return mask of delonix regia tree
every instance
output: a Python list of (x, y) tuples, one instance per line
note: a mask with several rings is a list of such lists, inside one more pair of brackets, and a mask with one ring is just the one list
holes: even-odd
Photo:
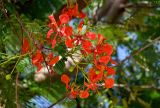
[[(59, 107), (55, 105), (58, 105), (69, 108), (94, 108), (120, 107), (130, 108), (134, 107), (141, 108), (155, 108), (159, 106), (160, 94), (160, 79), (159, 75), (160, 67), (159, 55), (160, 51), (159, 44), (160, 38), (159, 25), (160, 1), (120, 0), (51, 0), (0, 0), (0, 10), (1, 8), (0, 18), (1, 30), (0, 45), (0, 106), (8, 108), (20, 107), (30, 108), (38, 107), (32, 104), (31, 98), (36, 97), (40, 95), (49, 100), (52, 104), (47, 107)], [(44, 107), (41, 101), (36, 100)]]

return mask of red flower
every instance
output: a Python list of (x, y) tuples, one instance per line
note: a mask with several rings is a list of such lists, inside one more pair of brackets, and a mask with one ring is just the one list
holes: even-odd
[(87, 40), (83, 40), (82, 42), (82, 46), (85, 51), (89, 53), (91, 53), (92, 43), (91, 42)]
[(61, 77), (61, 81), (65, 84), (66, 84), (66, 88), (68, 89), (69, 88), (68, 83), (70, 82), (70, 78), (65, 74), (64, 73)]
[(97, 82), (96, 76), (97, 78), (97, 76), (94, 69), (92, 68), (91, 68), (88, 74), (88, 77), (90, 81), (95, 83), (96, 82)]
[(92, 67), (89, 71), (88, 76), (89, 80), (93, 83), (95, 83), (102, 79), (103, 75), (103, 71), (96, 71), (98, 72), (97, 74), (93, 68)]
[(57, 56), (53, 58), (53, 59), (47, 64), (51, 66), (55, 64), (59, 61), (59, 56)]
[(88, 98), (89, 95), (88, 90), (87, 88), (85, 91), (80, 91), (79, 97), (83, 99), (84, 98)]
[(77, 47), (79, 45), (82, 43), (83, 39), (83, 35), (77, 35), (79, 36), (74, 36), (73, 42), (74, 41)]
[(71, 9), (70, 10), (68, 14), (72, 17), (72, 16), (75, 17), (79, 14), (78, 11), (78, 4), (77, 4)]
[(98, 55), (104, 54), (110, 56), (112, 54), (113, 50), (111, 45), (107, 44), (98, 44), (94, 50), (94, 56), (95, 58), (97, 54)]
[(63, 14), (59, 16), (60, 22), (61, 20), (61, 24), (65, 24), (68, 23), (69, 19), (69, 16), (67, 14)]
[(42, 64), (37, 62), (38, 63), (33, 64), (37, 67), (37, 72), (38, 72), (43, 68)]
[(102, 45), (98, 45), (94, 48), (93, 53), (93, 57), (96, 59), (97, 54), (98, 56), (102, 54), (103, 53), (104, 53), (102, 49)]
[(84, 82), (84, 84), (88, 89), (95, 90), (97, 89), (97, 84), (96, 83), (92, 83), (88, 84), (87, 82)]
[(97, 42), (98, 45), (104, 43), (102, 42), (106, 39), (105, 38), (103, 35), (99, 34), (98, 35), (98, 44)]
[(111, 55), (113, 51), (113, 49), (111, 45), (107, 44), (106, 43), (103, 47), (103, 51), (107, 53), (109, 55)]
[(38, 62), (43, 60), (43, 58), (42, 54), (40, 50), (37, 50), (35, 54), (35, 55), (32, 56), (32, 63), (34, 64)]
[(81, 20), (81, 21), (78, 26), (78, 31), (82, 31), (83, 23), (84, 25), (84, 20)]
[(108, 88), (112, 88), (114, 85), (114, 79), (112, 78), (109, 78), (105, 79), (105, 87)]
[(25, 37), (23, 40), (22, 50), (22, 54), (24, 54), (28, 52), (30, 48), (30, 46), (28, 41)]
[(36, 71), (39, 71), (42, 67), (41, 63), (44, 61), (43, 56), (40, 50), (37, 50), (35, 54), (35, 55), (32, 56), (32, 64), (36, 66), (37, 66), (38, 70)]
[(107, 75), (115, 75), (115, 70), (113, 68), (109, 67), (107, 67)]
[(87, 38), (91, 39), (92, 40), (96, 39), (96, 34), (92, 32), (87, 32), (86, 34)]
[(80, 11), (79, 16), (78, 14), (79, 18), (85, 18), (86, 16), (86, 14), (82, 11)]
[(110, 56), (103, 56), (99, 58), (99, 62), (102, 63), (108, 64), (107, 63), (109, 62), (110, 58)]
[(51, 60), (52, 58), (53, 60), (53, 53), (52, 53), (48, 54), (48, 56), (46, 58), (47, 61)]
[(71, 93), (70, 91), (72, 98), (76, 98), (76, 97), (78, 93), (78, 91), (75, 91), (72, 87), (71, 89)]
[(67, 37), (65, 43), (68, 48), (73, 48), (74, 47), (73, 40), (69, 37)]
[(47, 18), (49, 18), (51, 23), (52, 24), (56, 27), (58, 27), (57, 23), (53, 15), (51, 15)]
[(64, 36), (71, 36), (73, 31), (73, 30), (71, 26), (66, 26), (62, 28), (61, 31)]
[(53, 29), (50, 29), (47, 33), (47, 38), (50, 38), (51, 34), (54, 32)]

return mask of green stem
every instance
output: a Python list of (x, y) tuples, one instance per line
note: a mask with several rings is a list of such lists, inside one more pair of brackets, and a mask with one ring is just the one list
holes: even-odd
[(89, 80), (85, 74), (85, 71), (80, 67), (79, 66), (80, 62), (79, 65), (74, 59), (72, 56), (70, 56), (74, 63), (75, 63), (76, 67), (80, 69), (83, 75), (87, 80), (89, 83)]
[(76, 84), (78, 74), (79, 70), (78, 72), (78, 67), (76, 65), (77, 70), (76, 75), (75, 82)]
[(17, 59), (17, 58), (25, 56), (29, 54), (28, 52), (27, 54), (14, 56), (9, 59), (6, 61), (0, 64), (0, 66), (5, 64), (12, 60)]
[(10, 55), (5, 53), (0, 52), (1, 55), (8, 55), (6, 56)]
[(81, 71), (83, 75), (87, 80), (89, 83), (89, 80), (85, 74), (85, 71), (80, 67), (79, 66), (77, 63), (76, 65)]
[(15, 65), (14, 66), (14, 67), (11, 72), (10, 74), (11, 76), (14, 71), (21, 58), (21, 56), (20, 56), (17, 61)]
[(12, 57), (6, 61), (0, 64), (0, 66), (5, 64), (12, 60), (13, 60), (19, 57), (20, 56), (16, 56)]

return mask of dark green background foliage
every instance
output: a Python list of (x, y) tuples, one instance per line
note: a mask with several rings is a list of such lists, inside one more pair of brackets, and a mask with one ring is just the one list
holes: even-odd
[[(106, 108), (107, 106), (113, 108), (158, 108), (160, 105), (160, 41), (153, 42), (153, 40), (160, 36), (160, 5), (160, 0), (151, 0), (153, 7), (146, 7), (148, 6), (141, 7), (127, 8), (122, 19), (122, 22), (118, 24), (107, 24), (103, 22), (97, 24), (90, 27), (96, 32), (103, 34), (106, 36), (108, 42), (113, 45), (114, 49), (113, 59), (115, 59), (121, 65), (115, 66), (116, 72), (115, 83), (120, 85), (108, 90), (102, 88), (97, 92), (93, 92), (89, 98), (84, 100), (77, 98), (77, 100), (72, 100), (68, 98), (58, 103), (70, 108), (75, 108), (79, 103), (82, 108)], [(36, 95), (41, 95), (43, 96), (53, 103), (54, 103), (60, 99), (64, 96), (66, 92), (65, 87), (60, 81), (59, 75), (56, 79), (49, 78), (44, 81), (39, 83), (34, 81), (34, 75), (35, 67), (32, 66), (31, 61), (29, 57), (25, 57), (19, 61), (17, 66), (11, 77), (7, 77), (11, 72), (18, 59), (18, 54), (20, 53), (21, 43), (19, 36), (23, 36), (27, 37), (27, 33), (23, 31), (20, 25), (17, 20), (16, 13), (18, 13), (26, 29), (39, 41), (44, 42), (42, 37), (46, 37), (48, 19), (48, 15), (52, 13), (58, 13), (62, 7), (66, 4), (66, 0), (3, 0), (4, 4), (3, 5), (7, 12), (6, 15), (9, 17), (5, 17), (3, 8), (0, 3), (1, 12), (0, 10), (0, 108), (3, 104), (7, 108), (16, 108), (15, 100), (16, 94), (15, 88), (16, 84), (16, 76), (18, 72), (22, 75), (19, 79), (18, 91), (19, 103), (26, 103), (30, 99)], [(64, 58), (55, 65), (55, 69), (60, 75), (65, 71), (64, 66), (65, 67), (64, 61), (66, 60), (66, 55), (63, 54), (67, 51), (65, 45), (61, 44), (55, 48), (54, 52), (58, 53)], [(102, 3), (102, 0), (93, 0), (93, 2), (83, 10), (90, 16), (91, 21), (93, 17), (92, 14), (96, 4), (97, 7), (99, 3)], [(123, 56), (126, 54), (118, 53), (118, 49), (123, 47), (127, 51), (123, 52), (132, 56), (128, 59), (123, 62), (119, 59), (119, 56)], [(128, 0), (130, 2), (138, 4), (142, 0)], [(138, 37), (134, 40), (133, 35), (127, 35), (127, 33), (133, 33)], [(151, 43), (153, 44), (143, 50), (141, 48)], [(8, 60), (9, 62), (3, 63)], [(81, 77), (79, 80), (81, 83)]]

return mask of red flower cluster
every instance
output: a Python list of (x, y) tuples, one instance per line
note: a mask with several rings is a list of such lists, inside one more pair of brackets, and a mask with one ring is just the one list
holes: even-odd
[[(49, 39), (52, 43), (52, 48), (54, 48), (57, 42), (56, 40), (57, 36), (58, 36), (65, 39), (65, 43), (68, 48), (73, 48), (74, 46), (73, 42), (74, 43), (73, 37), (72, 39), (71, 37), (73, 34), (73, 28), (70, 26), (66, 24), (74, 17), (83, 18), (85, 17), (85, 14), (81, 11), (82, 12), (78, 12), (78, 5), (76, 4), (73, 8), (69, 8), (65, 7), (62, 11), (60, 17), (59, 15), (59, 20), (57, 23), (53, 15), (50, 15), (49, 17), (50, 21), (49, 26), (50, 29), (47, 34), (47, 39)], [(52, 36), (54, 37), (51, 37)]]
[[(76, 99), (77, 95), (81, 98), (86, 98), (90, 95), (88, 91), (96, 91), (98, 88), (99, 83), (105, 82), (104, 83), (106, 88), (112, 88), (114, 84), (114, 79), (112, 78), (115, 74), (115, 72), (113, 68), (107, 66), (109, 62), (110, 63), (116, 63), (111, 59), (111, 55), (113, 51), (113, 50), (112, 46), (107, 43), (106, 44), (105, 38), (103, 35), (94, 33), (94, 32), (87, 30), (85, 34), (83, 33), (84, 34), (81, 33), (84, 23), (83, 19), (82, 19), (77, 28), (76, 32), (74, 32), (72, 27), (68, 24), (70, 20), (76, 17), (80, 18), (84, 18), (86, 15), (81, 11), (80, 13), (78, 10), (78, 6), (77, 3), (74, 7), (70, 8), (65, 7), (62, 11), (58, 21), (57, 22), (52, 14), (48, 17), (50, 21), (48, 27), (49, 27), (49, 31), (47, 32), (46, 37), (48, 44), (53, 48), (61, 42), (64, 42), (67, 48), (72, 48), (76, 47), (81, 48), (80, 50), (82, 55), (86, 57), (90, 57), (91, 62), (89, 63), (93, 64), (92, 68), (90, 68), (88, 73), (82, 73), (85, 74), (84, 78), (87, 79), (87, 83), (86, 80), (83, 85), (83, 91), (81, 86), (76, 86), (76, 82), (72, 83), (69, 77), (65, 74), (64, 73), (61, 77), (61, 81), (66, 85), (66, 89), (70, 91), (71, 97)], [(42, 67), (42, 63), (46, 63), (50, 70), (52, 67), (52, 65), (56, 64), (59, 60), (59, 56), (55, 56), (52, 54), (42, 54), (44, 53), (40, 50), (42, 49), (37, 49), (37, 50), (32, 57), (32, 62), (37, 68), (39, 71)], [(29, 48), (24, 45), (22, 47), (22, 53), (26, 53), (27, 52)], [(24, 44), (29, 44), (28, 41), (24, 40)]]
[[(93, 90), (93, 91), (97, 90), (98, 86), (97, 87), (98, 83), (104, 81), (106, 89), (107, 88), (112, 88), (114, 83), (114, 81), (112, 78), (108, 78), (108, 76), (114, 76), (115, 74), (115, 72), (113, 68), (109, 67), (107, 67), (108, 63), (111, 62), (111, 55), (113, 51), (113, 50), (112, 46), (107, 43), (105, 43), (105, 38), (103, 35), (94, 33), (95, 32), (88, 31), (84, 34), (81, 33), (84, 22), (82, 19), (77, 29), (78, 31), (78, 33), (74, 33), (72, 27), (68, 25), (68, 23), (72, 18), (76, 17), (80, 18), (84, 18), (85, 16), (86, 15), (82, 12), (78, 12), (78, 5), (74, 5), (76, 6), (72, 8), (66, 8), (66, 7), (62, 10), (62, 14), (59, 17), (59, 23), (56, 22), (53, 15), (49, 16), (50, 22), (49, 27), (50, 29), (47, 34), (47, 39), (50, 39), (52, 43), (52, 47), (53, 49), (56, 44), (54, 43), (57, 43), (56, 38), (59, 36), (63, 42), (64, 39), (67, 48), (72, 48), (77, 46), (81, 48), (81, 53), (85, 55), (83, 56), (89, 55), (92, 59), (94, 64), (92, 68), (89, 71), (87, 75), (88, 81), (89, 82), (84, 82), (84, 86), (87, 88), (84, 90), (79, 89), (81, 88), (77, 88), (75, 84), (71, 84), (70, 79), (67, 75), (63, 74), (61, 77), (61, 81), (66, 85), (66, 89), (69, 90), (72, 97), (72, 98), (76, 98), (76, 97), (78, 94), (80, 98), (87, 98), (89, 95), (89, 90)], [(92, 43), (93, 40), (95, 44)]]
[[(67, 90), (71, 90), (70, 93), (70, 94), (72, 98), (76, 98), (78, 96), (81, 98), (88, 98), (89, 94), (89, 90), (96, 91), (98, 88), (98, 82), (101, 82), (103, 79), (106, 88), (108, 88), (108, 89), (113, 87), (114, 83), (114, 79), (112, 78), (106, 78), (109, 77), (103, 74), (105, 73), (101, 70), (102, 71), (98, 73), (97, 74), (93, 68), (91, 68), (88, 74), (89, 83), (85, 82), (84, 81), (84, 86), (87, 88), (84, 90), (79, 89), (81, 88), (77, 88), (71, 84), (69, 76), (68, 76), (65, 74), (64, 73), (61, 77), (61, 80), (64, 84), (65, 82), (66, 88)], [(109, 75), (113, 75), (115, 74), (111, 74)], [(107, 75), (109, 72), (108, 70)], [(111, 69), (110, 67), (109, 69)]]

